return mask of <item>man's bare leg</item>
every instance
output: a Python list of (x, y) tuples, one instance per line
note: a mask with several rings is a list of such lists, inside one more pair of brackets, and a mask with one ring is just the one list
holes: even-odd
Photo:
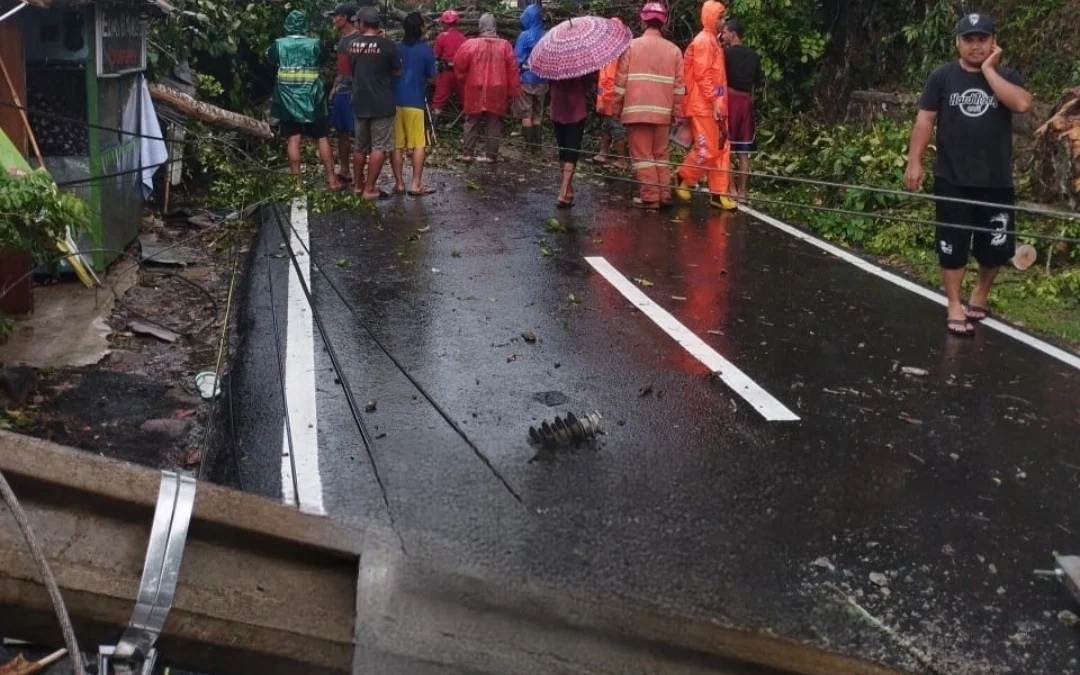
[(426, 156), (426, 148), (414, 148), (412, 151), (412, 167), (411, 190), (415, 193), (421, 193), (424, 189), (423, 178), (424, 164)]
[(327, 173), (327, 179), (329, 188), (334, 191), (339, 191), (342, 187), (342, 183), (336, 176), (333, 153), (328, 137), (324, 136), (318, 139), (318, 152)]
[(739, 153), (739, 172), (736, 176), (736, 186), (737, 197), (744, 200), (747, 198), (750, 167), (750, 155), (747, 153)]
[(609, 155), (611, 147), (612, 139), (609, 133), (605, 132), (601, 132), (599, 149), (597, 153), (593, 158), (593, 162), (597, 164), (605, 164), (609, 163)]
[(293, 176), (300, 176), (301, 170), (301, 135), (297, 135), (289, 136), (287, 140), (287, 155), (290, 171)]
[(352, 153), (352, 134), (346, 132), (339, 134), (338, 145), (338, 158), (340, 165), (342, 175), (347, 178), (351, 178), (353, 172), (351, 163)]
[(368, 152), (354, 151), (353, 156), (354, 192), (359, 195), (364, 195), (365, 177), (365, 169), (368, 159)]
[[(985, 267), (980, 264), (977, 284), (970, 297), (968, 310), (966, 314), (968, 318), (978, 321), (986, 318), (987, 313), (979, 310), (987, 310), (989, 307), (989, 295), (994, 281), (1000, 269), (999, 267)], [(973, 311), (974, 308), (980, 308)]]
[(950, 332), (961, 333), (970, 333), (974, 328), (969, 321), (960, 297), (962, 285), (966, 270), (964, 267), (957, 269), (941, 269), (948, 303), (947, 308), (947, 317), (949, 321), (959, 321), (966, 322), (962, 325), (953, 323), (949, 328)]
[(404, 164), (404, 149), (394, 149), (391, 154), (391, 169), (395, 183), (394, 188), (395, 193), (400, 193), (405, 191), (405, 184), (403, 176)]
[(617, 169), (622, 170), (628, 169), (626, 139), (619, 139), (612, 142), (613, 152), (616, 157), (612, 165)]
[(364, 199), (373, 200), (378, 198), (380, 193), (377, 185), (377, 181), (385, 162), (386, 154), (384, 150), (373, 150), (368, 157), (368, 171), (364, 185), (363, 194)]

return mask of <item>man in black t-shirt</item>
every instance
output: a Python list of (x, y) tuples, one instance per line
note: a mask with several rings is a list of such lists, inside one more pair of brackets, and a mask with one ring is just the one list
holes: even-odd
[(395, 149), (395, 119), (394, 80), (401, 72), (401, 62), (395, 43), (380, 34), (381, 19), (376, 8), (367, 6), (358, 11), (361, 34), (349, 42), (350, 63), (353, 75), (352, 104), (356, 119), (355, 132), (354, 173), (358, 176), (364, 175), (364, 164), (368, 164), (364, 184), (355, 186), (353, 190), (369, 201), (390, 196), (379, 190), (376, 184), (387, 154)]
[(742, 38), (744, 30), (742, 23), (734, 19), (729, 19), (721, 32), (728, 88), (728, 135), (732, 153), (738, 157), (738, 172), (732, 175), (732, 181), (736, 199), (746, 200), (750, 168), (750, 154), (756, 152), (756, 137), (753, 100), (754, 89), (765, 83), (760, 56), (753, 50), (743, 45)]
[[(1012, 173), (1012, 115), (1029, 112), (1034, 97), (1023, 88), (1023, 79), (1017, 71), (999, 66), (1003, 49), (996, 43), (994, 23), (987, 16), (970, 13), (958, 21), (956, 42), (960, 59), (937, 69), (929, 78), (920, 101), (918, 115), (912, 134), (904, 180), (907, 190), (919, 191), (924, 179), (922, 159), (937, 124), (937, 154), (934, 167), (937, 222), (978, 229), (974, 230), (937, 226), (936, 246), (948, 300), (947, 329), (954, 335), (969, 336), (974, 333), (974, 324), (988, 316), (989, 292), (1000, 267), (1015, 254), (1014, 192)], [(970, 252), (979, 263), (979, 279), (966, 306), (959, 297)], [(958, 200), (984, 202), (990, 205), (977, 205)]]

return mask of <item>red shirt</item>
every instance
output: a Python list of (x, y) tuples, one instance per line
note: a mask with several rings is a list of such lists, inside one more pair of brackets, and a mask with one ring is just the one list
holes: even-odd
[(551, 117), (554, 122), (569, 124), (580, 122), (587, 117), (587, 98), (593, 91), (593, 75), (589, 74), (584, 76), (568, 80), (554, 80), (550, 82), (551, 106), (550, 104)]

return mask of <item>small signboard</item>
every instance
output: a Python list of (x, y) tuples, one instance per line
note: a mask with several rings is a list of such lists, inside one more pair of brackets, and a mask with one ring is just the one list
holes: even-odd
[(99, 5), (95, 8), (96, 22), (96, 68), (98, 77), (117, 77), (124, 74), (144, 71), (146, 67), (147, 53), (147, 22), (137, 14), (125, 9)]

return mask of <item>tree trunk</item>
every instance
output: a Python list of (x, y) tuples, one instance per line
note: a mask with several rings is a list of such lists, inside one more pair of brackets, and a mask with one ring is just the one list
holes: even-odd
[(150, 84), (150, 91), (152, 98), (164, 102), (189, 116), (210, 124), (242, 132), (258, 138), (270, 139), (274, 136), (268, 123), (199, 101), (188, 95), (159, 84)]
[(1036, 141), (1035, 162), (1035, 187), (1040, 199), (1047, 201), (1068, 201), (1075, 210), (1080, 204), (1080, 88), (1076, 88), (1064, 96), (1047, 122), (1035, 132)]

